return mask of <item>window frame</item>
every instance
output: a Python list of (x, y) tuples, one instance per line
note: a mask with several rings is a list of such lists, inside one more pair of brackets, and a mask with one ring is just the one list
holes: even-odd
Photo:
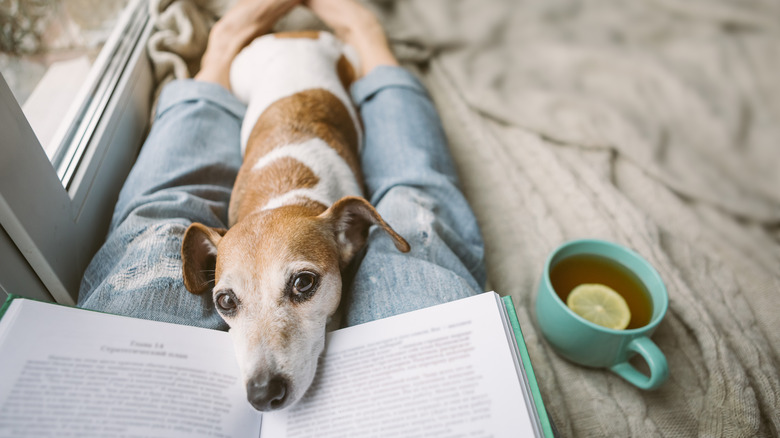
[(80, 107), (75, 121), (68, 129), (61, 149), (78, 151), (73, 159), (64, 160), (65, 168), (56, 169), (45, 153), (4, 79), (0, 73), (0, 214), (0, 286), (5, 292), (72, 305), (77, 301), (80, 282), (87, 265), (104, 240), (118, 193), (136, 157), (149, 126), (151, 97), (154, 83), (151, 66), (146, 55), (146, 44), (153, 28), (145, 2), (135, 0), (125, 10), (115, 33), (106, 44), (107, 50), (99, 56), (81, 97), (86, 99)]

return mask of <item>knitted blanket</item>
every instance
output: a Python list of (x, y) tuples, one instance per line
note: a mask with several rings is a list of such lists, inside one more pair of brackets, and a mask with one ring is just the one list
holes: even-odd
[[(370, 4), (383, 21), (398, 56), (425, 81), (441, 113), (466, 192), (479, 219), (486, 241), (490, 287), (514, 298), (547, 409), (563, 436), (702, 436), (725, 437), (780, 436), (780, 80), (780, 4), (767, 0), (635, 0), (532, 0), (520, 2), (493, 0), (405, 0)], [(558, 357), (539, 335), (533, 305), (545, 257), (565, 240), (587, 237), (611, 240), (635, 249), (654, 265), (666, 283), (670, 297), (669, 311), (652, 338), (668, 358), (671, 378), (661, 389), (649, 393), (635, 388), (608, 371), (579, 367)], [(158, 83), (194, 73), (211, 25), (229, 1), (188, 0), (150, 0), (157, 29), (148, 43)], [(306, 11), (297, 10), (280, 27), (310, 27), (312, 22)]]

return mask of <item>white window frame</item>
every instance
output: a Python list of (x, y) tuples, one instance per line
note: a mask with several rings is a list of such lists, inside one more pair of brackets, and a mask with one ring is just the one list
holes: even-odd
[(42, 148), (4, 78), (0, 78), (0, 288), (9, 293), (71, 305), (76, 302), (81, 279), (89, 262), (104, 240), (118, 193), (134, 161), (148, 129), (153, 79), (150, 63), (146, 55), (146, 44), (152, 29), (145, 0), (134, 0), (125, 10), (115, 31), (98, 58), (81, 94), (84, 103), (78, 110), (75, 121), (63, 134), (63, 151), (75, 151), (72, 159), (58, 160), (62, 163), (56, 170)]

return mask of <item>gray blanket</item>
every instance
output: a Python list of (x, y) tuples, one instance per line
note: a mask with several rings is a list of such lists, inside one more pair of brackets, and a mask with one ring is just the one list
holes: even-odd
[[(701, 0), (681, 2), (670, 0), (542, 0), (515, 2), (492, 0), (408, 0), (371, 4), (382, 19), (399, 57), (425, 81), (441, 112), (467, 195), (477, 214), (486, 241), (491, 287), (514, 298), (546, 405), (563, 436), (780, 436), (780, 75), (780, 4), (771, 1)], [(669, 289), (670, 309), (653, 338), (669, 359), (671, 379), (654, 393), (638, 390), (607, 371), (578, 367), (555, 355), (539, 334), (532, 306), (545, 257), (564, 240), (586, 237), (610, 239), (635, 249), (657, 268)], [(192, 74), (205, 45), (208, 28), (230, 1), (182, 0), (150, 0), (157, 27), (148, 47), (159, 82)], [(279, 26), (286, 28), (310, 27), (311, 16), (300, 10)]]

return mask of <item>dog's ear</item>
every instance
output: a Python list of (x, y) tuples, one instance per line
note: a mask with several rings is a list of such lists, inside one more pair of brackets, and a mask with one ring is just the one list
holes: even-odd
[(182, 267), (184, 284), (188, 291), (194, 294), (199, 294), (211, 290), (214, 280), (216, 263), (217, 247), (218, 242), (227, 231), (226, 229), (216, 228), (211, 228), (199, 223), (193, 223), (187, 229), (183, 237), (181, 253), (183, 263)]
[(402, 252), (408, 252), (410, 247), (406, 240), (393, 230), (382, 218), (374, 208), (367, 200), (357, 197), (344, 197), (336, 202), (320, 216), (333, 222), (336, 240), (338, 244), (342, 266), (346, 266), (351, 260), (365, 245), (368, 235), (368, 230), (371, 225), (377, 225), (389, 234), (398, 250)]

